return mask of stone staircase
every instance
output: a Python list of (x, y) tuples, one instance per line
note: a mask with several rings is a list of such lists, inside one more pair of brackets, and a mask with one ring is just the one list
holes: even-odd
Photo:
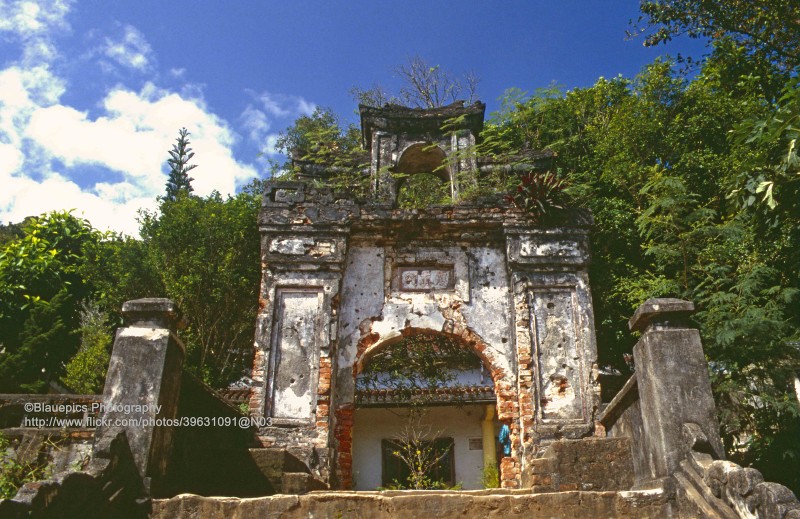
[(286, 450), (269, 448), (254, 448), (249, 450), (250, 456), (261, 474), (266, 478), (272, 488), (279, 494), (305, 494), (311, 491), (327, 490), (328, 486), (313, 476), (306, 465)]

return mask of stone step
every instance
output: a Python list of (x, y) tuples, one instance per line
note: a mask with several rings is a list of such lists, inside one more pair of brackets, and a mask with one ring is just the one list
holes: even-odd
[(313, 475), (306, 473), (283, 473), (281, 480), (281, 494), (292, 494), (296, 495), (305, 494), (312, 491), (328, 490), (328, 486), (324, 483), (317, 479)]
[(303, 495), (281, 495), (244, 499), (224, 497), (207, 497), (185, 494), (168, 499), (154, 500), (150, 519), (194, 518), (201, 517), (208, 519), (244, 519), (266, 517), (280, 517), (284, 519), (297, 519), (311, 517), (337, 517), (383, 519), (402, 517), (435, 517), (441, 519), (472, 517), (539, 519), (597, 517), (614, 519), (643, 518), (666, 518), (674, 516), (672, 496), (660, 489), (643, 491), (595, 492), (576, 491), (535, 494), (528, 490), (455, 491), (410, 491), (364, 492), (331, 491), (313, 492)]

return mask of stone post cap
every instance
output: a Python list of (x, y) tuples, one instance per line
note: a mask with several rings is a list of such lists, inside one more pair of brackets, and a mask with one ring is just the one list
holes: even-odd
[(125, 320), (126, 326), (130, 326), (160, 328), (167, 328), (173, 330), (183, 327), (184, 324), (181, 313), (176, 303), (169, 299), (165, 298), (144, 298), (140, 299), (126, 301), (121, 309)]
[(629, 321), (629, 330), (644, 332), (650, 324), (655, 323), (667, 324), (670, 323), (678, 324), (683, 322), (695, 309), (693, 302), (674, 298), (652, 298), (641, 304)]

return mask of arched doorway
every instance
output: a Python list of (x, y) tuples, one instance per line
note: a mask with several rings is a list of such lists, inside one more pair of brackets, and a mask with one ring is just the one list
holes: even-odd
[(426, 143), (417, 143), (410, 146), (403, 151), (395, 167), (390, 170), (396, 178), (397, 202), (398, 207), (425, 207), (431, 205), (451, 203), (455, 195), (454, 186), (446, 159), (446, 154), (438, 145)]
[(355, 403), (352, 434), (353, 487), (358, 490), (373, 490), (378, 487), (388, 488), (437, 488), (458, 487), (466, 489), (484, 488), (487, 478), (498, 471), (495, 439), (501, 424), (495, 418), (496, 400), (491, 370), (466, 341), (457, 336), (427, 330), (405, 329), (402, 336), (384, 342), (366, 351), (356, 368)]

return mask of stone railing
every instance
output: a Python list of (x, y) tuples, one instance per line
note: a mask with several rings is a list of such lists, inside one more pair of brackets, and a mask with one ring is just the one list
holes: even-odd
[[(183, 370), (184, 348), (176, 333), (181, 317), (174, 303), (166, 299), (143, 299), (125, 302), (122, 310), (127, 322), (116, 335), (103, 395), (0, 395), (0, 426), (16, 447), (16, 460), (28, 454), (41, 459), (43, 441), (53, 435), (81, 435), (80, 463), (60, 463), (50, 452), (48, 469), (57, 474), (49, 480), (26, 483), (12, 499), (0, 500), (0, 518), (32, 517), (148, 517), (151, 498), (168, 497), (187, 492), (208, 495), (225, 495), (242, 497), (270, 495), (278, 492), (298, 494), (325, 487), (310, 474), (307, 467), (283, 450), (263, 448), (256, 441), (251, 418), (242, 414), (238, 406)], [(249, 390), (242, 390), (232, 396), (242, 400)], [(77, 428), (63, 429), (66, 419)]]
[(744, 468), (725, 460), (706, 363), (698, 331), (689, 324), (688, 317), (694, 310), (693, 303), (674, 299), (651, 299), (642, 305), (630, 320), (630, 329), (643, 333), (633, 352), (636, 371), (598, 418), (608, 437), (626, 437), (630, 439), (634, 471), (634, 489), (662, 488), (673, 492), (680, 517), (800, 519), (800, 503), (789, 489), (779, 484), (765, 482), (760, 472), (751, 468)]
[(800, 519), (800, 503), (792, 492), (785, 486), (775, 483), (765, 482), (763, 476), (758, 470), (751, 468), (743, 468), (733, 462), (716, 459), (709, 453), (709, 444), (707, 438), (696, 424), (688, 423), (683, 425), (683, 439), (688, 451), (686, 458), (681, 461), (681, 469), (674, 474), (676, 482), (679, 505), (682, 511), (706, 517), (777, 519)]

